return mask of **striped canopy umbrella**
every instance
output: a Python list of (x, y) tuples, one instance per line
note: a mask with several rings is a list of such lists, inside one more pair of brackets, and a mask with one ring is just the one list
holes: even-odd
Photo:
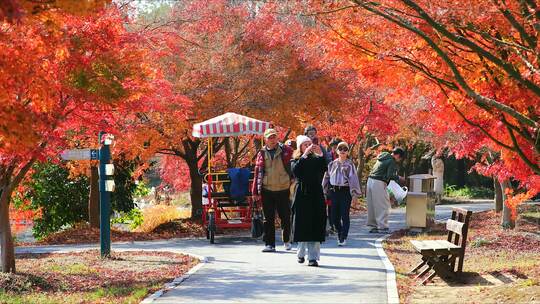
[(270, 123), (248, 117), (230, 112), (194, 125), (193, 128), (192, 135), (199, 138), (216, 137), (223, 137), (244, 135), (253, 134), (263, 134), (266, 129), (270, 128)]

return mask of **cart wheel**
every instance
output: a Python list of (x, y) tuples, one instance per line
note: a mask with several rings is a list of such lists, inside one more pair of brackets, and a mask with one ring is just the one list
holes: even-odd
[(214, 213), (210, 213), (209, 215), (208, 228), (208, 238), (210, 239), (210, 243), (213, 244), (214, 244), (214, 239), (216, 228), (215, 218), (215, 214)]

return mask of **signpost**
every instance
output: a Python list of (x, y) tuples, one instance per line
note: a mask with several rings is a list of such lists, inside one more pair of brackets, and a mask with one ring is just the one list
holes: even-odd
[(114, 172), (114, 165), (109, 163), (111, 159), (110, 146), (114, 138), (111, 134), (107, 134), (102, 131), (99, 134), (100, 149), (76, 149), (66, 150), (61, 153), (61, 158), (65, 160), (99, 160), (99, 181), (100, 203), (100, 250), (102, 258), (110, 256), (111, 247), (110, 228), (110, 211), (111, 207), (110, 198), (110, 192), (114, 192), (114, 182), (113, 178)]
[(110, 146), (112, 143), (113, 137), (102, 131), (99, 135), (99, 141), (101, 145), (99, 152), (99, 181), (100, 203), (100, 247), (101, 257), (106, 257), (110, 256), (111, 245), (110, 232), (110, 211), (111, 207), (110, 200), (110, 192), (114, 191), (114, 180), (112, 180), (114, 172), (114, 166), (110, 162)]

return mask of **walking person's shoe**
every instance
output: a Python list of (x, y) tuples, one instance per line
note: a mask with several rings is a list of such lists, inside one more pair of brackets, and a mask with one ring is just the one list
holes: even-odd
[(262, 252), (274, 252), (276, 251), (275, 247), (270, 245), (266, 245), (264, 249), (263, 248)]
[(309, 260), (308, 266), (317, 267), (319, 266), (317, 261), (315, 260)]
[(346, 240), (344, 239), (345, 240), (338, 241), (338, 246), (345, 246), (346, 244)]
[(284, 242), (284, 247), (286, 251), (290, 251), (292, 248), (292, 244), (290, 242), (286, 242), (285, 244)]
[(390, 233), (390, 232), (389, 228), (385, 228), (381, 229), (378, 229), (378, 232), (383, 234), (387, 234)]
[(373, 228), (368, 232), (371, 233), (379, 233), (379, 229), (374, 227), (375, 228)]
[(305, 262), (305, 258), (303, 257), (298, 257), (298, 261), (297, 259), (298, 263), (302, 263), (301, 264)]

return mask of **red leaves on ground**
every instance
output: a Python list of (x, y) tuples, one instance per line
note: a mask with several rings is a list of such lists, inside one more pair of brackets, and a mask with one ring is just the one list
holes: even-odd
[(520, 253), (531, 252), (535, 252), (540, 253), (540, 237), (538, 234), (539, 229), (538, 225), (533, 224), (523, 220), (519, 221), (515, 230), (503, 229), (500, 224), (501, 222), (501, 215), (493, 211), (486, 211), (488, 212), (475, 213), (472, 218), (469, 235), (469, 244), (480, 240), (484, 240), (484, 244), (475, 248), (468, 247), (467, 251), (471, 250), (472, 254), (475, 250), (481, 251), (490, 250), (512, 252)]
[[(187, 220), (179, 220), (160, 225), (151, 233), (129, 232), (114, 230), (111, 231), (111, 240), (114, 242), (125, 242), (142, 241), (177, 238), (194, 237), (200, 237), (205, 235), (204, 227), (198, 222)], [(38, 244), (71, 244), (94, 243), (99, 242), (99, 229), (90, 227), (85, 223), (63, 231), (53, 234), (38, 242)]]

